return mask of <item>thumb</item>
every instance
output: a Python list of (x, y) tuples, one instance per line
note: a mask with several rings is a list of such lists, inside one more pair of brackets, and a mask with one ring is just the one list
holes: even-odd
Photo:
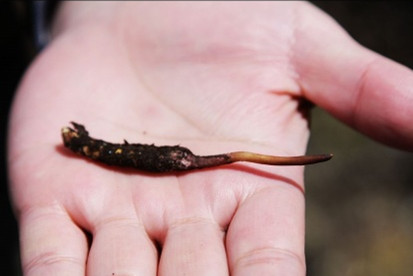
[(317, 9), (312, 9), (312, 11), (303, 15), (297, 25), (296, 39), (294, 55), (294, 64), (298, 75), (298, 79), (305, 97), (326, 110), (339, 119), (363, 133), (383, 143), (408, 150), (413, 151), (413, 126), (412, 122), (413, 114), (413, 71), (401, 65), (363, 47), (356, 42), (332, 19)]

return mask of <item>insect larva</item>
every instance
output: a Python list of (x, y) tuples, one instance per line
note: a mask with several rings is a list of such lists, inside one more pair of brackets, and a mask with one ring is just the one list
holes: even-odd
[(271, 165), (306, 165), (326, 161), (332, 158), (332, 154), (328, 154), (301, 156), (281, 157), (242, 151), (213, 155), (203, 156), (194, 155), (189, 149), (179, 146), (159, 146), (144, 144), (134, 144), (128, 143), (125, 139), (123, 144), (110, 143), (102, 140), (90, 137), (88, 132), (83, 125), (71, 121), (74, 128), (64, 127), (61, 130), (64, 146), (76, 153), (108, 165), (134, 168), (142, 171), (153, 172), (173, 172), (213, 167), (231, 163), (243, 161)]

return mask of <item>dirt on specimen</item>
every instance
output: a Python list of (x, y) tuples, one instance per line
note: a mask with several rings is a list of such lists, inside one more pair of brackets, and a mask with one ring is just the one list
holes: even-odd
[(275, 156), (243, 151), (232, 152), (220, 154), (204, 156), (199, 156), (194, 154), (187, 148), (179, 146), (156, 146), (152, 144), (148, 144), (128, 143), (125, 139), (123, 144), (112, 143), (90, 137), (88, 132), (84, 126), (75, 122), (71, 122), (74, 128), (68, 127), (63, 127), (61, 131), (62, 136), (65, 147), (76, 153), (102, 163), (115, 166), (132, 168), (143, 171), (157, 173), (182, 171), (214, 167), (241, 161), (257, 163), (269, 165), (304, 165), (317, 163), (326, 161), (332, 158), (332, 154), (309, 155), (299, 156)]

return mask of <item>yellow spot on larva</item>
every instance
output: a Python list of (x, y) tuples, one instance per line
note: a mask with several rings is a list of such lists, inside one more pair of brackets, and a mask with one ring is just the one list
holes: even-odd
[(94, 151), (92, 154), (92, 158), (96, 159), (97, 158), (99, 157), (100, 153), (99, 151)]
[(90, 154), (90, 151), (88, 146), (83, 146), (82, 149), (83, 153), (87, 156), (91, 155)]
[(120, 148), (119, 148), (115, 150), (115, 154), (121, 154), (122, 153), (122, 149)]
[(61, 131), (63, 134), (70, 133), (70, 129), (67, 127), (63, 127), (61, 130)]

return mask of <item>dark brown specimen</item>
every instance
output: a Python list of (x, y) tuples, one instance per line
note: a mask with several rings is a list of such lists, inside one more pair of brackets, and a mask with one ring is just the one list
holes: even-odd
[(304, 156), (281, 157), (241, 151), (207, 156), (198, 156), (193, 154), (189, 149), (179, 146), (159, 146), (143, 144), (130, 144), (125, 140), (123, 144), (110, 143), (102, 140), (90, 137), (88, 132), (83, 125), (71, 122), (74, 128), (66, 127), (62, 128), (62, 137), (65, 146), (74, 152), (105, 164), (123, 167), (128, 167), (149, 172), (171, 172), (207, 168), (242, 161), (273, 165), (303, 165), (321, 162), (331, 159), (332, 155), (328, 154)]

